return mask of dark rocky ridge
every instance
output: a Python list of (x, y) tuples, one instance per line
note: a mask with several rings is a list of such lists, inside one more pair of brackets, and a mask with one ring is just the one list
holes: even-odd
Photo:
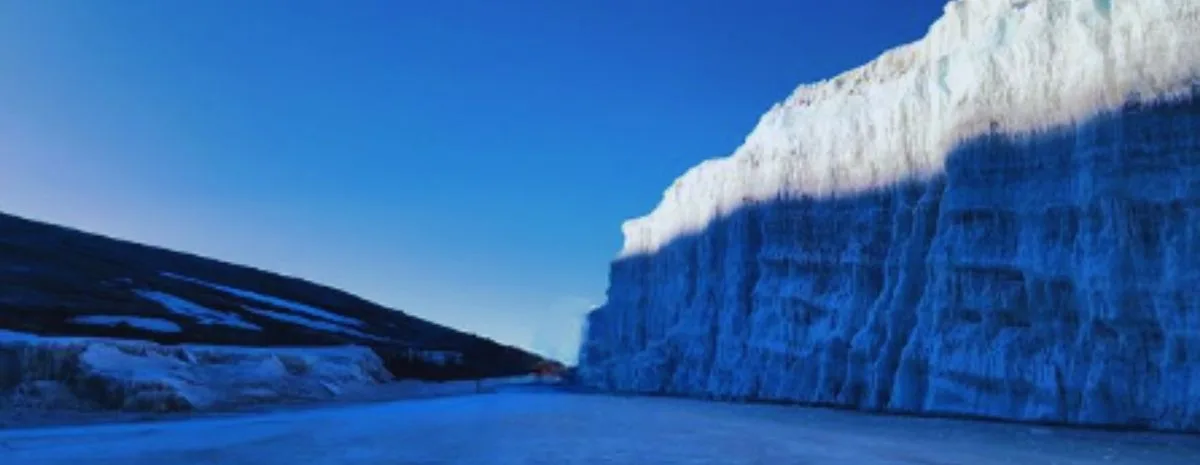
[[(514, 347), (438, 325), (325, 286), (256, 269), (0, 214), (0, 329), (52, 336), (95, 336), (154, 341), (163, 344), (189, 343), (250, 346), (322, 346), (352, 344), (371, 346), (396, 376), (441, 379), (527, 374), (541, 358)], [(284, 322), (245, 310), (243, 305), (288, 314), (288, 309), (227, 293), (201, 284), (162, 275), (166, 272), (316, 307), (341, 316), (362, 320), (365, 326), (354, 328), (372, 338), (326, 331)], [(246, 322), (262, 327), (261, 331), (222, 325), (205, 325), (136, 294), (140, 290), (165, 292), (214, 310), (236, 315)], [(169, 321), (183, 328), (178, 333), (149, 331), (127, 325), (107, 326), (72, 323), (73, 318), (89, 315), (148, 317)], [(410, 350), (461, 352), (464, 364), (437, 364), (407, 357)]]
[(607, 303), (589, 315), (578, 375), (585, 385), (608, 390), (822, 405), (905, 413), (974, 416), (1010, 420), (1200, 432), (1200, 99), (1191, 99), (1133, 106), (1032, 135), (986, 134), (964, 142), (949, 156), (942, 177), (834, 199), (782, 199), (746, 207), (712, 223), (704, 232), (677, 239), (655, 253), (621, 259), (612, 265)]

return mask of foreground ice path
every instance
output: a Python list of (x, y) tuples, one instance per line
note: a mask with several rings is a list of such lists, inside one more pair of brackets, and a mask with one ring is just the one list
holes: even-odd
[(476, 465), (538, 464), (954, 464), (1200, 464), (1200, 438), (1136, 433), (1108, 433), (1056, 430), (1026, 426), (873, 416), (789, 407), (735, 405), (660, 398), (628, 398), (529, 392), (508, 393), (345, 407), (230, 418), (209, 418), (182, 422), (0, 431), (0, 461), (7, 465), (69, 464), (174, 465), (200, 464), (309, 465), (336, 464), (453, 464)]

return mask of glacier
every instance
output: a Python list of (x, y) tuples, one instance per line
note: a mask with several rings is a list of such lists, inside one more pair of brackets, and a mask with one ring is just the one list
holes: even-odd
[(1102, 1), (1084, 0), (952, 0), (924, 38), (886, 52), (873, 62), (829, 80), (801, 87), (769, 111), (732, 156), (703, 162), (677, 179), (651, 214), (624, 223), (625, 244), (611, 268), (607, 302), (588, 315), (578, 370), (579, 382), (599, 389), (737, 400), (775, 401), (916, 414), (955, 415), (1066, 424), (1200, 431), (1200, 33), (1200, 2), (1189, 0)]

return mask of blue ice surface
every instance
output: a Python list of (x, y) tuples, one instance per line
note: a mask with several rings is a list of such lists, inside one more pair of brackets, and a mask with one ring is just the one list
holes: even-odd
[(491, 394), (167, 422), (0, 431), (0, 451), (6, 464), (39, 465), (119, 464), (123, 465), (274, 464), (335, 465), (369, 463), (412, 463), (457, 465), (594, 463), (651, 465), (666, 464), (851, 463), (865, 465), (904, 463), (969, 463), (981, 465), (1024, 463), (1083, 463), (1191, 465), (1200, 453), (1200, 438), (1136, 433), (1083, 432), (1016, 425), (865, 415), (851, 412), (776, 406), (724, 404), (679, 399), (571, 394), (529, 390)]

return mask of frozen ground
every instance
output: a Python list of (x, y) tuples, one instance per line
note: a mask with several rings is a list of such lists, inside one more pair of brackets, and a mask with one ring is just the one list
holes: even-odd
[(1122, 464), (1189, 465), (1200, 463), (1200, 437), (1063, 430), (1016, 425), (888, 417), (790, 407), (733, 405), (673, 399), (598, 396), (540, 392), (531, 388), (510, 388), (497, 393), (170, 422), (0, 431), (0, 457), (5, 465), (69, 464), (172, 465), (202, 464), (307, 465), (336, 464), (448, 465), (571, 464), (763, 464), (767, 465), (832, 464), (872, 465), (877, 464)]
[[(179, 412), (114, 411), (104, 410), (40, 408), (0, 403), (0, 431), (9, 428), (26, 428), (88, 425), (239, 416), (250, 414), (274, 413), (338, 407), (366, 403), (376, 403), (449, 396), (473, 395), (479, 392), (491, 393), (503, 388), (510, 389), (527, 385), (544, 383), (530, 376), (485, 379), (480, 381), (460, 381), (438, 382), (415, 380), (400, 380), (383, 384), (344, 391), (336, 397), (327, 399), (293, 399), (270, 403), (236, 405), (228, 408), (205, 411)], [(6, 450), (0, 443), (0, 452)], [(0, 465), (9, 465), (1, 460)]]

